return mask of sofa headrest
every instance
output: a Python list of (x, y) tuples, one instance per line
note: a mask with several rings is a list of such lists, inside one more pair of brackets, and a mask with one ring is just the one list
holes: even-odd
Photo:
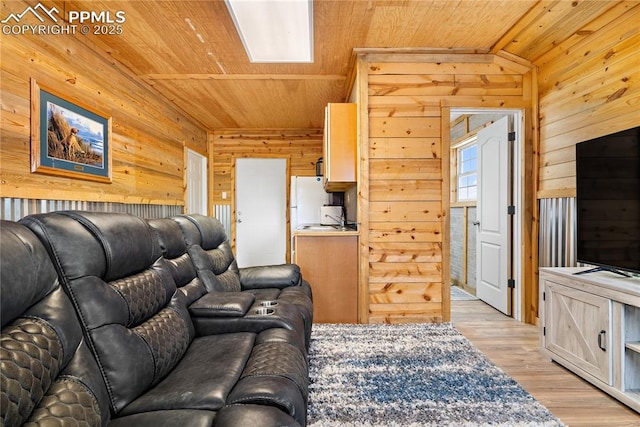
[(1, 221), (0, 228), (1, 255), (0, 260), (0, 282), (2, 286), (1, 309), (0, 313), (2, 327), (13, 321), (33, 305), (55, 290), (58, 286), (58, 276), (44, 247), (35, 235), (26, 227), (18, 223), (7, 221)]
[[(161, 256), (161, 251), (154, 232), (145, 220), (129, 214), (118, 213), (72, 211), (62, 211), (45, 214), (32, 215), (19, 220), (41, 236), (43, 241), (48, 242), (52, 245), (48, 249), (56, 259), (65, 260), (62, 269), (69, 280), (85, 276), (97, 276), (109, 281), (128, 276), (149, 267)], [(61, 256), (57, 256), (56, 252), (60, 252)]]
[(179, 257), (187, 252), (187, 246), (184, 239), (183, 234), (178, 223), (168, 218), (164, 218), (162, 219), (149, 219), (147, 221), (155, 233), (162, 251), (162, 255), (167, 259), (173, 259)]
[(92, 425), (106, 425), (110, 416), (108, 394), (97, 365), (85, 343), (80, 323), (73, 305), (61, 286), (54, 266), (45, 247), (33, 232), (23, 225), (3, 220), (0, 224), (0, 270), (2, 339), (0, 345), (0, 368), (2, 387), (0, 395), (0, 425), (55, 425), (88, 423)]
[(215, 249), (228, 240), (223, 226), (220, 221), (215, 218), (199, 214), (190, 214), (188, 215), (180, 215), (172, 218), (179, 224), (184, 236), (186, 242), (188, 246), (196, 244), (200, 246), (205, 250)]

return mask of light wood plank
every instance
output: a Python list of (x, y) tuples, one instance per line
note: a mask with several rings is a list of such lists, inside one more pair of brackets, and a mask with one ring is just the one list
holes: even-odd
[(433, 97), (419, 96), (399, 96), (388, 95), (384, 96), (369, 96), (369, 117), (439, 117), (441, 113), (439, 100)]
[(384, 180), (437, 180), (441, 178), (441, 174), (442, 162), (438, 159), (370, 159), (370, 173), (375, 179)]
[(442, 263), (420, 263), (416, 262), (402, 263), (387, 263), (381, 262), (379, 263), (370, 263), (370, 283), (391, 282), (414, 283), (419, 282), (440, 282), (441, 277)]
[(418, 179), (410, 180), (372, 180), (370, 183), (370, 201), (436, 201), (441, 199), (441, 180), (435, 179), (428, 180), (426, 179)]
[(442, 254), (441, 243), (405, 242), (380, 242), (376, 241), (371, 244), (369, 252), (369, 262), (390, 262), (388, 263), (398, 262), (404, 263), (409, 262), (442, 262)]
[(345, 80), (347, 76), (341, 75), (322, 75), (300, 74), (206, 74), (184, 73), (172, 73), (168, 74), (146, 74), (140, 75), (141, 78), (151, 80)]
[[(434, 220), (421, 222), (415, 221), (412, 222), (398, 221), (371, 222), (369, 233), (371, 242), (403, 242), (405, 245), (418, 242), (424, 246), (425, 250), (431, 250), (430, 242), (443, 242), (442, 225), (440, 221)], [(373, 243), (369, 247), (376, 247)]]
[(441, 302), (436, 301), (430, 302), (400, 303), (382, 303), (370, 304), (370, 323), (396, 323), (419, 322), (438, 322), (442, 321), (441, 310)]
[(441, 289), (442, 287), (440, 283), (373, 283), (371, 286), (370, 296), (369, 300), (371, 304), (389, 304), (387, 303), (397, 304), (423, 302), (439, 302), (442, 300)]
[(425, 137), (440, 138), (440, 118), (377, 118), (373, 117), (369, 119), (369, 137), (393, 137), (404, 138), (408, 137), (417, 138)]
[(440, 221), (443, 215), (442, 206), (441, 202), (370, 202), (370, 222), (383, 222), (387, 223), (395, 221), (403, 222), (436, 221)]
[(490, 75), (463, 74), (449, 75), (439, 75), (410, 75), (406, 76), (390, 75), (384, 75), (370, 76), (370, 82), (369, 95), (439, 95), (443, 96), (450, 95), (489, 95), (493, 94), (522, 95), (523, 91), (523, 75), (504, 75), (500, 74)]
[(370, 152), (369, 154), (370, 158), (395, 158), (399, 159), (416, 158), (432, 158), (436, 159), (441, 157), (441, 148), (440, 139), (435, 137), (429, 138), (370, 138)]
[(564, 423), (573, 427), (594, 427), (605, 426), (636, 427), (640, 425), (638, 414), (580, 378), (542, 355), (539, 345), (539, 330), (537, 326), (522, 323), (504, 315), (481, 301), (452, 301), (452, 321), (455, 327), (498, 366), (511, 376)]
[[(460, 69), (459, 62), (463, 61), (463, 57), (458, 57), (455, 62), (445, 62), (439, 61), (415, 63), (381, 62), (371, 62), (369, 65), (369, 75), (435, 75), (456, 74), (460, 73)], [(470, 74), (504, 74), (504, 68), (500, 65), (495, 63), (492, 55), (478, 55), (473, 60), (478, 62), (469, 62), (464, 65), (464, 72)]]

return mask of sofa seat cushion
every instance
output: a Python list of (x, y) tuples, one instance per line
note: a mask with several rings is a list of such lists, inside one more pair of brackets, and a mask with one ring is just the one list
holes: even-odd
[(200, 298), (188, 307), (189, 311), (192, 316), (205, 317), (240, 317), (244, 316), (255, 301), (255, 296), (249, 293), (237, 292), (210, 292)]
[(193, 340), (185, 355), (175, 367), (161, 382), (125, 407), (122, 411), (122, 415), (159, 410), (186, 409), (218, 410), (224, 406), (229, 393), (240, 377), (250, 356), (255, 340), (255, 333), (235, 333), (200, 337)]

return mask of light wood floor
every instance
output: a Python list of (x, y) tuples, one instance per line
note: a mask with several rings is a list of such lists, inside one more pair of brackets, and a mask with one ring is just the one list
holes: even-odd
[(481, 301), (452, 301), (452, 324), (497, 365), (510, 375), (540, 402), (565, 424), (571, 427), (585, 426), (594, 427), (611, 427), (640, 426), (640, 415), (567, 370), (543, 356), (539, 350), (539, 334), (537, 326), (520, 323), (495, 310)]

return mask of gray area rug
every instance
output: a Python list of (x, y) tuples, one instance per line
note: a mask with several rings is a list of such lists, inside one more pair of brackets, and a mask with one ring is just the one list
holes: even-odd
[(314, 324), (309, 356), (310, 372), (310, 388), (308, 412), (308, 425), (317, 427), (346, 426), (457, 426), (549, 427), (564, 425), (509, 376), (496, 366), (449, 323), (440, 324), (362, 325)]

